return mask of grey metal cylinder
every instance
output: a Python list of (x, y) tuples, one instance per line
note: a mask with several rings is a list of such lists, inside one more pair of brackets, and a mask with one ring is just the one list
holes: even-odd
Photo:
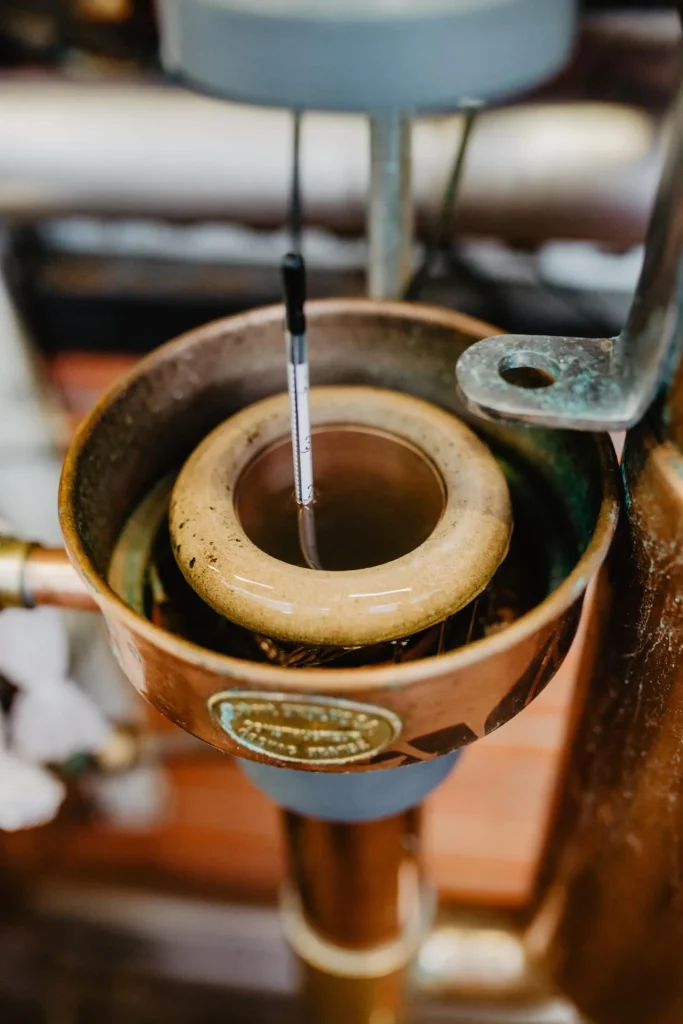
[(264, 792), (281, 808), (325, 821), (352, 822), (375, 820), (393, 816), (418, 805), (443, 782), (455, 765), (460, 755), (460, 750), (450, 754), (415, 764), (381, 771), (352, 773), (307, 772), (281, 768), (239, 758), (240, 768), (258, 788)]
[(166, 69), (197, 89), (225, 97), (269, 106), (350, 111), (444, 109), (466, 97), (489, 99), (516, 93), (551, 75), (567, 59), (574, 30), (576, 0), (324, 0), (161, 0), (162, 55)]

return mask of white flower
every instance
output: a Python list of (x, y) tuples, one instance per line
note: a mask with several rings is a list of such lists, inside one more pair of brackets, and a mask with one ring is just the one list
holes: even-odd
[(68, 640), (61, 615), (57, 609), (46, 607), (32, 610), (11, 608), (2, 611), (0, 615), (0, 672), (16, 686), (23, 689), (41, 688), (54, 679), (64, 678), (68, 670)]
[(57, 813), (66, 794), (66, 790), (62, 782), (44, 768), (25, 762), (7, 751), (5, 746), (4, 723), (0, 721), (0, 830), (11, 831), (39, 826), (52, 820)]
[(16, 695), (12, 704), (9, 726), (10, 748), (19, 756), (38, 763), (61, 763), (78, 754), (96, 752), (103, 747), (111, 733), (111, 726), (97, 707), (75, 683), (67, 679), (53, 680), (42, 687), (21, 692)]
[(86, 694), (66, 676), (68, 668), (68, 641), (62, 618), (57, 608), (40, 608), (35, 610), (9, 609), (0, 613), (0, 670), (20, 691), (13, 700), (9, 728), (9, 740), (12, 751), (25, 759), (38, 763), (60, 763), (77, 754), (95, 752), (103, 746), (111, 732), (111, 727), (102, 713)]

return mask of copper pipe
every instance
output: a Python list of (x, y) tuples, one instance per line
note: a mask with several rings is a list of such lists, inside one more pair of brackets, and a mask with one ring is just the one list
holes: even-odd
[(32, 607), (40, 604), (85, 611), (96, 611), (97, 606), (83, 582), (71, 563), (64, 549), (43, 547), (11, 537), (3, 536), (0, 540), (0, 608), (9, 606)]
[(334, 950), (371, 953), (401, 941), (406, 929), (406, 915), (411, 916), (419, 899), (419, 811), (413, 810), (384, 820), (349, 824), (320, 821), (286, 812), (284, 818), (290, 881), (307, 928), (324, 943), (330, 954), (329, 963), (302, 960), (304, 993), (310, 1020), (327, 1024), (369, 1024), (373, 1021), (395, 1024), (404, 1019), (404, 963), (370, 977), (350, 976), (335, 967)]
[(405, 1018), (404, 1004), (405, 992), (404, 971), (397, 971), (387, 976), (370, 979), (351, 979), (335, 977), (324, 973), (301, 961), (301, 985), (309, 1021), (313, 1024), (372, 1024), (377, 1021), (383, 1024), (400, 1024)]
[(29, 550), (23, 571), (22, 590), (27, 606), (46, 605), (85, 611), (98, 611), (97, 606), (90, 593), (71, 563), (64, 549), (35, 546)]

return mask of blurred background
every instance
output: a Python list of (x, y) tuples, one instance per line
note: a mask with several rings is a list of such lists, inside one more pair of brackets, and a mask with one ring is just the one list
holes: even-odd
[[(279, 300), (278, 264), (292, 233), (293, 118), (285, 111), (234, 105), (192, 95), (163, 80), (153, 0), (0, 0), (0, 517), (28, 538), (57, 544), (56, 489), (63, 452), (80, 419), (115, 378), (157, 345), (207, 320)], [(116, 727), (115, 743), (99, 756), (59, 766), (69, 792), (54, 823), (0, 834), (0, 1019), (10, 1024), (297, 1021), (294, 972), (279, 932), (275, 906), (281, 865), (276, 812), (226, 758), (184, 735), (143, 706), (115, 668), (96, 616), (66, 617), (71, 675)], [(411, 298), (459, 309), (513, 332), (614, 335), (623, 322), (640, 266), (643, 236), (659, 170), (667, 107), (680, 71), (680, 25), (672, 3), (583, 2), (581, 30), (572, 62), (558, 78), (512, 104), (479, 112), (472, 128), (463, 173), (451, 208), (440, 213), (463, 134), (464, 116), (454, 111), (418, 121), (412, 138), (418, 227), (415, 267), (420, 269)], [(465, 753), (461, 765), (426, 808), (427, 855), (444, 904), (442, 925), (416, 967), (425, 994), (418, 1020), (496, 1020), (446, 1005), (453, 944), (447, 907), (465, 905), (491, 925), (523, 904), (530, 890), (562, 751), (577, 650), (543, 695), (516, 719)], [(312, 296), (363, 294), (366, 259), (364, 229), (369, 163), (368, 129), (363, 117), (303, 113), (300, 144), (303, 239)], [(559, 1005), (505, 1020), (572, 1021), (571, 1012)], [(13, 685), (0, 681), (0, 705), (11, 705)], [(501, 971), (515, 971), (502, 952)]]

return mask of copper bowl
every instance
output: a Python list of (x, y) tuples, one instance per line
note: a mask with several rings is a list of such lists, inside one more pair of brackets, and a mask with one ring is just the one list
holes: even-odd
[[(104, 396), (82, 426), (67, 456), (60, 491), (60, 516), (68, 553), (105, 617), (115, 655), (138, 691), (174, 723), (226, 752), (268, 763), (320, 770), (364, 770), (425, 760), (451, 751), (501, 726), (540, 692), (558, 669), (575, 635), (585, 590), (607, 552), (618, 516), (619, 488), (615, 455), (609, 437), (475, 423), (477, 431), (514, 467), (533, 503), (553, 502), (547, 537), (538, 536), (538, 558), (544, 557), (544, 545), (562, 541), (572, 554), (565, 571), (538, 604), (500, 632), (446, 653), (395, 665), (355, 668), (284, 668), (215, 653), (158, 628), (119, 599), (106, 582), (112, 552), (122, 528), (139, 502), (164, 476), (179, 468), (199, 442), (223, 420), (248, 404), (286, 389), (282, 344), (282, 308), (267, 308), (210, 324), (165, 345), (144, 360)], [(495, 331), (487, 325), (447, 310), (357, 299), (313, 302), (308, 307), (312, 384), (376, 385), (415, 395), (468, 419), (456, 393), (454, 367), (459, 354), (470, 344)], [(254, 742), (253, 724), (271, 730), (284, 718), (296, 722), (310, 713), (321, 722), (358, 732), (359, 722), (372, 725), (366, 755), (311, 757), (304, 738), (293, 756), (279, 757), (277, 745)], [(241, 721), (233, 727), (220, 712), (223, 699)]]

